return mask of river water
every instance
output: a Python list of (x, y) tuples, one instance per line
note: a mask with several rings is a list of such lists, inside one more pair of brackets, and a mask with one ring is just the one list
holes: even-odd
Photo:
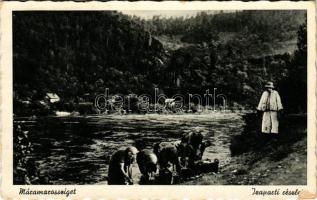
[[(156, 114), (142, 115), (111, 115), (97, 116), (75, 117), (52, 117), (40, 118), (36, 120), (16, 120), (15, 122), (22, 123), (25, 130), (29, 130), (29, 140), (33, 144), (34, 149), (29, 156), (33, 158), (38, 166), (40, 175), (45, 177), (49, 177), (49, 184), (107, 184), (107, 177), (108, 165), (111, 155), (118, 149), (126, 146), (133, 145), (140, 149), (146, 148), (151, 149), (155, 143), (163, 141), (175, 141), (179, 140), (182, 134), (195, 129), (201, 130), (206, 139), (211, 140), (212, 145), (206, 149), (203, 159), (208, 159), (212, 160), (216, 158), (220, 159), (220, 166), (224, 165), (230, 161), (230, 136), (233, 134), (240, 134), (243, 129), (244, 123), (240, 115), (233, 113), (212, 113), (214, 114), (196, 115), (160, 115)], [(134, 180), (138, 180), (141, 175), (136, 164), (133, 167)]]

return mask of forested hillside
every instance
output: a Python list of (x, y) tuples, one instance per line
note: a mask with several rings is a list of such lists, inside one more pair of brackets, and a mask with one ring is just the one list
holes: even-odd
[(197, 16), (188, 18), (181, 17), (175, 18), (160, 18), (159, 16), (155, 16), (152, 20), (140, 20), (144, 23), (146, 28), (156, 35), (167, 35), (171, 36), (176, 35), (182, 35), (181, 41), (190, 43), (207, 42), (212, 40), (216, 40), (222, 43), (222, 45), (229, 45), (238, 48), (246, 54), (246, 56), (253, 55), (257, 56), (260, 55), (274, 53), (276, 48), (292, 53), (292, 49), (289, 51), (284, 47), (285, 42), (292, 42), (293, 44), (293, 49), (296, 42), (296, 35), (299, 25), (302, 24), (305, 19), (306, 15), (304, 11), (292, 11), (269, 10), (265, 11), (247, 11), (225, 12), (221, 12), (217, 14), (208, 14), (205, 12), (200, 12)]
[[(162, 18), (155, 15), (152, 20), (145, 20), (139, 19), (141, 23), (161, 41), (166, 49), (171, 50), (169, 69), (175, 77), (164, 81), (170, 81), (170, 85), (178, 79), (180, 89), (201, 92), (208, 88), (216, 87), (233, 101), (254, 108), (260, 95), (265, 81), (270, 80), (274, 81), (281, 92), (288, 109), (306, 111), (306, 51), (303, 47), (306, 42), (306, 13), (302, 11), (290, 11), (269, 10), (265, 11), (250, 11), (222, 12), (215, 14), (200, 13), (194, 17)], [(293, 95), (295, 90), (302, 100), (297, 100)], [(176, 41), (173, 46), (172, 41)], [(300, 86), (295, 86), (298, 82)], [(294, 72), (298, 73), (297, 77)]]
[(87, 12), (83, 14), (79, 12), (19, 12), (14, 14), (13, 34), (14, 40), (14, 89), (19, 98), (41, 98), (45, 92), (55, 92), (68, 101), (87, 93), (93, 93), (104, 92), (104, 88), (108, 86), (112, 90), (119, 93), (142, 92), (146, 91), (145, 84), (148, 88), (157, 80), (159, 73), (148, 73), (158, 71), (165, 58), (163, 49), (160, 43), (149, 35), (140, 25), (135, 23), (125, 16), (114, 12)]
[[(98, 93), (103, 93), (105, 88), (110, 88), (111, 93), (130, 94), (154, 94), (154, 87), (159, 87), (161, 92), (170, 95), (177, 93), (196, 93), (203, 94), (204, 90), (217, 87), (219, 92), (226, 94), (231, 104), (235, 103), (252, 108), (256, 104), (264, 82), (268, 80), (273, 80), (281, 91), (285, 100), (292, 109), (305, 112), (305, 99), (300, 102), (293, 100), (293, 89), (306, 98), (306, 36), (305, 13), (301, 11), (248, 11), (210, 15), (203, 13), (191, 18), (177, 18), (163, 19), (155, 17), (151, 20), (143, 20), (139, 18), (129, 16), (114, 12), (13, 12), (13, 47), (14, 99), (15, 103), (25, 100), (29, 101), (36, 106), (36, 102), (42, 100), (45, 94), (49, 92), (58, 94), (63, 102), (76, 104), (83, 96), (88, 94), (91, 101)], [(167, 41), (173, 48), (166, 47)], [(174, 46), (173, 41), (178, 41), (178, 45)], [(167, 39), (175, 36), (179, 39)], [(15, 113), (19, 114), (19, 110), (15, 109)]]

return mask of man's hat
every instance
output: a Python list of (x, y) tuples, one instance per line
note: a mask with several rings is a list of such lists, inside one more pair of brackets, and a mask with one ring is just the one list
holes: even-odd
[(270, 81), (266, 83), (265, 88), (274, 88), (274, 86), (273, 82)]

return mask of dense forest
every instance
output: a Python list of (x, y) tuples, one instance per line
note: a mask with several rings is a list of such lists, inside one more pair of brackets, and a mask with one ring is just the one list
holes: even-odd
[[(76, 105), (82, 101), (93, 101), (96, 95), (104, 92), (109, 87), (112, 94), (154, 94), (154, 87), (160, 88), (160, 93), (170, 96), (176, 93), (186, 94), (191, 93), (204, 94), (205, 90), (217, 88), (219, 92), (226, 95), (231, 106), (236, 105), (245, 108), (254, 108), (263, 89), (264, 83), (269, 80), (274, 81), (285, 105), (286, 110), (290, 112), (306, 112), (306, 100), (307, 44), (306, 13), (302, 11), (254, 11), (222, 12), (215, 14), (199, 13), (196, 17), (184, 18), (163, 18), (156, 16), (150, 20), (146, 20), (133, 16), (129, 16), (115, 11), (99, 12), (13, 12), (13, 45), (14, 113), (18, 115), (33, 114), (47, 114), (39, 103), (44, 97), (46, 93), (57, 93), (61, 100), (60, 104), (72, 105), (70, 111), (78, 109)], [(25, 105), (20, 102), (27, 102), (29, 109), (24, 109)]]

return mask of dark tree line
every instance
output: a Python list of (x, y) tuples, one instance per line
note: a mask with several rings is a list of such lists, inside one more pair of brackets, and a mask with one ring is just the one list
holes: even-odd
[(302, 11), (250, 11), (210, 14), (203, 12), (194, 17), (186, 18), (162, 18), (155, 17), (151, 20), (143, 21), (144, 25), (160, 38), (161, 35), (181, 35), (181, 40), (192, 45), (172, 51), (170, 61), (164, 81), (172, 85), (178, 80), (180, 84), (178, 91), (194, 91), (202, 93), (207, 89), (217, 88), (219, 92), (224, 93), (231, 102), (236, 102), (250, 108), (254, 108), (263, 89), (265, 82), (269, 80), (274, 81), (283, 98), (287, 112), (306, 112), (307, 99), (306, 94), (307, 88), (306, 84), (307, 63), (306, 14)]
[[(150, 31), (157, 35), (168, 34), (175, 35), (179, 34), (184, 36), (184, 40), (192, 40), (196, 42), (199, 41), (206, 40), (212, 36), (213, 32), (232, 32), (232, 33), (247, 31), (252, 34), (257, 34), (261, 36), (260, 40), (268, 42), (275, 41), (286, 41), (293, 38), (297, 28), (301, 24), (305, 17), (305, 11), (296, 11), (292, 10), (288, 11), (274, 10), (263, 10), (259, 11), (251, 10), (229, 12), (221, 11), (216, 14), (205, 12), (198, 13), (198, 15), (187, 18), (182, 17), (174, 18), (160, 18), (159, 16), (155, 16), (150, 20), (144, 20), (136, 18), (138, 20)], [(193, 36), (189, 39), (185, 36)]]
[[(307, 43), (306, 34), (305, 13), (301, 11), (248, 11), (229, 13), (222, 12), (215, 15), (200, 13), (196, 17), (188, 18), (164, 19), (154, 18), (148, 22), (135, 17), (126, 16), (114, 11), (112, 12), (13, 12), (13, 50), (14, 100), (16, 105), (22, 100), (30, 101), (36, 109), (36, 102), (42, 100), (45, 94), (49, 92), (56, 93), (60, 96), (63, 102), (75, 103), (82, 97), (88, 93), (92, 100), (97, 94), (103, 93), (106, 87), (110, 88), (111, 93), (127, 94), (131, 93), (140, 94), (146, 93), (153, 94), (155, 87), (159, 87), (162, 93), (169, 95), (177, 93), (202, 93), (207, 89), (218, 88), (219, 92), (226, 94), (231, 101), (245, 106), (254, 107), (262, 90), (261, 86), (267, 80), (274, 80), (283, 96), (294, 110), (306, 111), (306, 71)], [(191, 44), (175, 50), (164, 49), (164, 44), (158, 39), (162, 35), (181, 35), (181, 41)], [(295, 52), (282, 46), (290, 41), (297, 41), (297, 47)], [(295, 101), (298, 97), (294, 94), (293, 90), (302, 96), (299, 101)], [(275, 53), (275, 47), (283, 50)], [(15, 108), (15, 114), (20, 112)]]
[(25, 100), (34, 101), (41, 100), (47, 92), (57, 93), (65, 102), (75, 102), (77, 98), (87, 93), (93, 96), (103, 92), (106, 86), (117, 93), (140, 93), (149, 90), (154, 80), (158, 79), (159, 73), (149, 73), (159, 70), (165, 58), (163, 49), (160, 43), (156, 40), (138, 24), (131, 21), (128, 17), (115, 12), (14, 12), (13, 19), (14, 85), (14, 92), (15, 100)]

